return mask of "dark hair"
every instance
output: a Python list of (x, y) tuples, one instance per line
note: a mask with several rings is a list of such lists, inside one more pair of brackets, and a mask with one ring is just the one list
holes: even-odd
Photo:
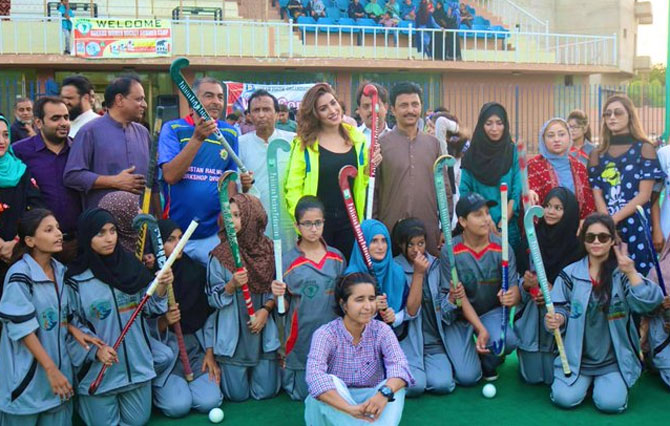
[(252, 93), (248, 100), (248, 106), (247, 111), (250, 112), (251, 108), (252, 101), (257, 98), (264, 97), (268, 97), (272, 99), (275, 113), (279, 111), (279, 103), (275, 96), (271, 94), (271, 93), (264, 89), (258, 89)]
[(238, 115), (234, 113), (231, 113), (226, 116), (226, 120), (235, 120), (235, 121), (239, 119), (239, 117)]
[(65, 78), (62, 83), (62, 87), (69, 86), (74, 86), (76, 89), (79, 96), (83, 96), (92, 93), (93, 87), (89, 80), (85, 76), (79, 75), (73, 75)]
[(41, 208), (34, 208), (24, 213), (18, 222), (17, 234), (19, 239), (13, 250), (10, 264), (13, 264), (22, 258), (24, 254), (29, 253), (31, 249), (26, 245), (25, 240), (26, 237), (34, 237), (39, 226), (44, 219), (50, 216), (54, 216), (52, 212), (49, 210)]
[(391, 88), (390, 95), (391, 105), (395, 107), (395, 103), (398, 96), (404, 94), (417, 94), (422, 102), (422, 90), (419, 85), (415, 83), (407, 81), (403, 81), (396, 84)]
[(294, 214), (296, 222), (300, 221), (307, 210), (314, 209), (319, 209), (325, 216), (325, 205), (315, 196), (307, 195), (300, 198), (295, 208), (295, 214)]
[(584, 136), (585, 140), (591, 141), (592, 137), (591, 129), (589, 123), (587, 114), (583, 111), (578, 109), (574, 109), (576, 110), (571, 111), (566, 121), (575, 120), (579, 126), (581, 126), (584, 130)]
[(107, 108), (112, 108), (115, 103), (115, 99), (117, 95), (127, 96), (131, 89), (133, 83), (142, 84), (139, 76), (132, 74), (127, 74), (113, 79), (105, 89), (104, 98), (105, 104)]
[[(612, 288), (612, 275), (618, 264), (614, 251), (612, 246), (605, 262), (602, 264), (598, 278), (599, 285), (593, 288), (594, 295), (603, 305), (604, 312), (608, 312)], [(607, 228), (613, 239), (617, 239), (616, 228), (613, 220), (609, 215), (601, 213), (593, 213), (585, 218), (580, 231), (579, 237), (584, 253), (588, 253), (585, 246), (585, 237), (588, 229), (591, 225), (600, 224)]]
[(46, 96), (40, 98), (35, 102), (34, 107), (34, 117), (41, 120), (44, 120), (45, 112), (45, 105), (49, 103), (50, 104), (61, 104), (65, 105), (64, 101), (61, 98), (52, 96)]
[(421, 236), (427, 239), (427, 232), (424, 223), (420, 220), (414, 217), (409, 217), (411, 218), (402, 219), (397, 222), (393, 228), (391, 236), (391, 240), (393, 243), (393, 255), (396, 256), (401, 254), (407, 257), (407, 245), (413, 238)]
[(290, 112), (288, 105), (284, 104), (280, 104), (278, 107), (277, 111), (280, 112)]
[(200, 77), (195, 80), (192, 87), (194, 92), (197, 93), (203, 83), (217, 84), (221, 87), (224, 93), (226, 92), (226, 87), (224, 87), (224, 83), (223, 82), (212, 77), (204, 76), (205, 77)]
[(15, 100), (14, 107), (14, 109), (17, 109), (19, 103), (30, 102), (31, 102), (32, 105), (33, 103), (32, 99), (31, 99), (27, 97), (18, 96)]
[(353, 287), (359, 284), (371, 284), (375, 289), (375, 295), (377, 295), (376, 281), (370, 274), (366, 273), (357, 272), (345, 275), (340, 278), (336, 284), (334, 293), (335, 295), (335, 305), (334, 310), (336, 315), (340, 317), (344, 317), (345, 313), (342, 306), (348, 299), (352, 292)]
[(377, 90), (379, 99), (383, 104), (388, 105), (389, 101), (389, 94), (386, 88), (381, 85), (380, 84), (368, 81), (363, 81), (359, 86), (356, 92), (356, 97), (357, 105), (360, 106), (361, 100), (365, 86), (369, 84), (373, 85)]

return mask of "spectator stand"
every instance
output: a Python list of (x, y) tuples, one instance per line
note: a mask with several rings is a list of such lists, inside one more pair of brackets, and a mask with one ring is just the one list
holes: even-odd
[[(84, 16), (89, 15), (92, 17), (98, 17), (98, 7), (97, 3), (91, 2), (69, 2), (70, 9), (74, 12), (76, 16)], [(61, 17), (58, 8), (61, 3), (59, 2), (47, 2), (47, 17)]]
[(192, 19), (190, 20), (198, 19), (219, 21), (223, 21), (223, 10), (219, 7), (209, 7), (187, 6), (177, 6), (172, 11), (172, 20)]

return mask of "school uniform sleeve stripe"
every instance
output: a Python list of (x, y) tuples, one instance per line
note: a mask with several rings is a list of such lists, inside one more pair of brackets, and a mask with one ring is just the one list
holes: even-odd
[(32, 312), (27, 314), (21, 315), (13, 315), (1, 312), (0, 313), (0, 318), (6, 319), (6, 320), (10, 321), (15, 324), (20, 324), (28, 321), (36, 317), (36, 311), (33, 310)]

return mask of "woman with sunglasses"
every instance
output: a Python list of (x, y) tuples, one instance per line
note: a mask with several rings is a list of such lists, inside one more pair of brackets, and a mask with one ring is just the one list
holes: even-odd
[(647, 216), (650, 216), (650, 201), (655, 181), (663, 179), (665, 175), (661, 169), (654, 146), (644, 133), (635, 108), (630, 99), (623, 94), (609, 97), (604, 106), (600, 145), (597, 150), (592, 151), (589, 160), (589, 179), (593, 189), (597, 212), (611, 215), (624, 243), (628, 244), (628, 250), (639, 272), (646, 274), (652, 266), (652, 261), (645, 245), (645, 229), (636, 212), (636, 206), (643, 206)]
[[(326, 83), (318, 83), (308, 90), (303, 99), (298, 112), (298, 126), (296, 139), (294, 139), (289, 161), (285, 183), (285, 192), (288, 211), (293, 213), (300, 198), (305, 195), (318, 196), (325, 206), (325, 225), (322, 236), (328, 244), (338, 249), (348, 260), (354, 243), (353, 231), (348, 218), (339, 186), (338, 175), (343, 166), (350, 165), (358, 169), (358, 176), (350, 183), (359, 219), (363, 220), (368, 175), (366, 171), (369, 162), (365, 136), (354, 127), (343, 122), (343, 110), (332, 87)], [(381, 161), (381, 155), (378, 155), (377, 164)]]
[(337, 278), (344, 273), (346, 262), (338, 250), (326, 245), (322, 237), (324, 225), (324, 206), (315, 196), (303, 196), (295, 208), (296, 228), (300, 236), (296, 246), (283, 256), (283, 282), (273, 281), (271, 286), (274, 297), (284, 297), (287, 305), (287, 314), (280, 316), (278, 321), (283, 321), (285, 329), (285, 365), (282, 371), (282, 386), (291, 399), (303, 401), (308, 395), (305, 373), (307, 358), (313, 333), (321, 326), (336, 318), (333, 294)]
[(622, 413), (627, 407), (628, 388), (632, 387), (639, 377), (642, 370), (638, 357), (640, 351), (639, 336), (630, 313), (644, 314), (651, 312), (662, 303), (663, 297), (659, 286), (643, 277), (637, 270), (625, 247), (615, 245), (615, 223), (609, 215), (594, 213), (586, 218), (580, 232), (580, 239), (587, 256), (563, 269), (555, 280), (551, 294), (556, 310), (555, 315), (545, 314), (545, 327), (550, 332), (558, 328), (564, 331), (564, 344), (572, 376), (564, 376), (559, 357), (554, 360), (554, 381), (552, 385), (551, 398), (556, 405), (565, 408), (577, 407), (583, 401), (589, 388), (593, 383), (593, 400), (599, 410), (610, 413)]

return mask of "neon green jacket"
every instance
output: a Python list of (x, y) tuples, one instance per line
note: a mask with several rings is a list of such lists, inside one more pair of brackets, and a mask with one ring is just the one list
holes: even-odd
[[(318, 140), (309, 148), (303, 150), (301, 140), (297, 137), (293, 140), (284, 187), (285, 197), (288, 211), (295, 222), (294, 214), (296, 205), (302, 196), (309, 195), (317, 196), (319, 169), (319, 149)], [(358, 174), (354, 182), (353, 195), (359, 220), (363, 220), (365, 208), (366, 192), (369, 177), (365, 171), (368, 164), (368, 153), (365, 148), (366, 140), (365, 136), (353, 126), (343, 123), (354, 146), (358, 164), (357, 170)]]

